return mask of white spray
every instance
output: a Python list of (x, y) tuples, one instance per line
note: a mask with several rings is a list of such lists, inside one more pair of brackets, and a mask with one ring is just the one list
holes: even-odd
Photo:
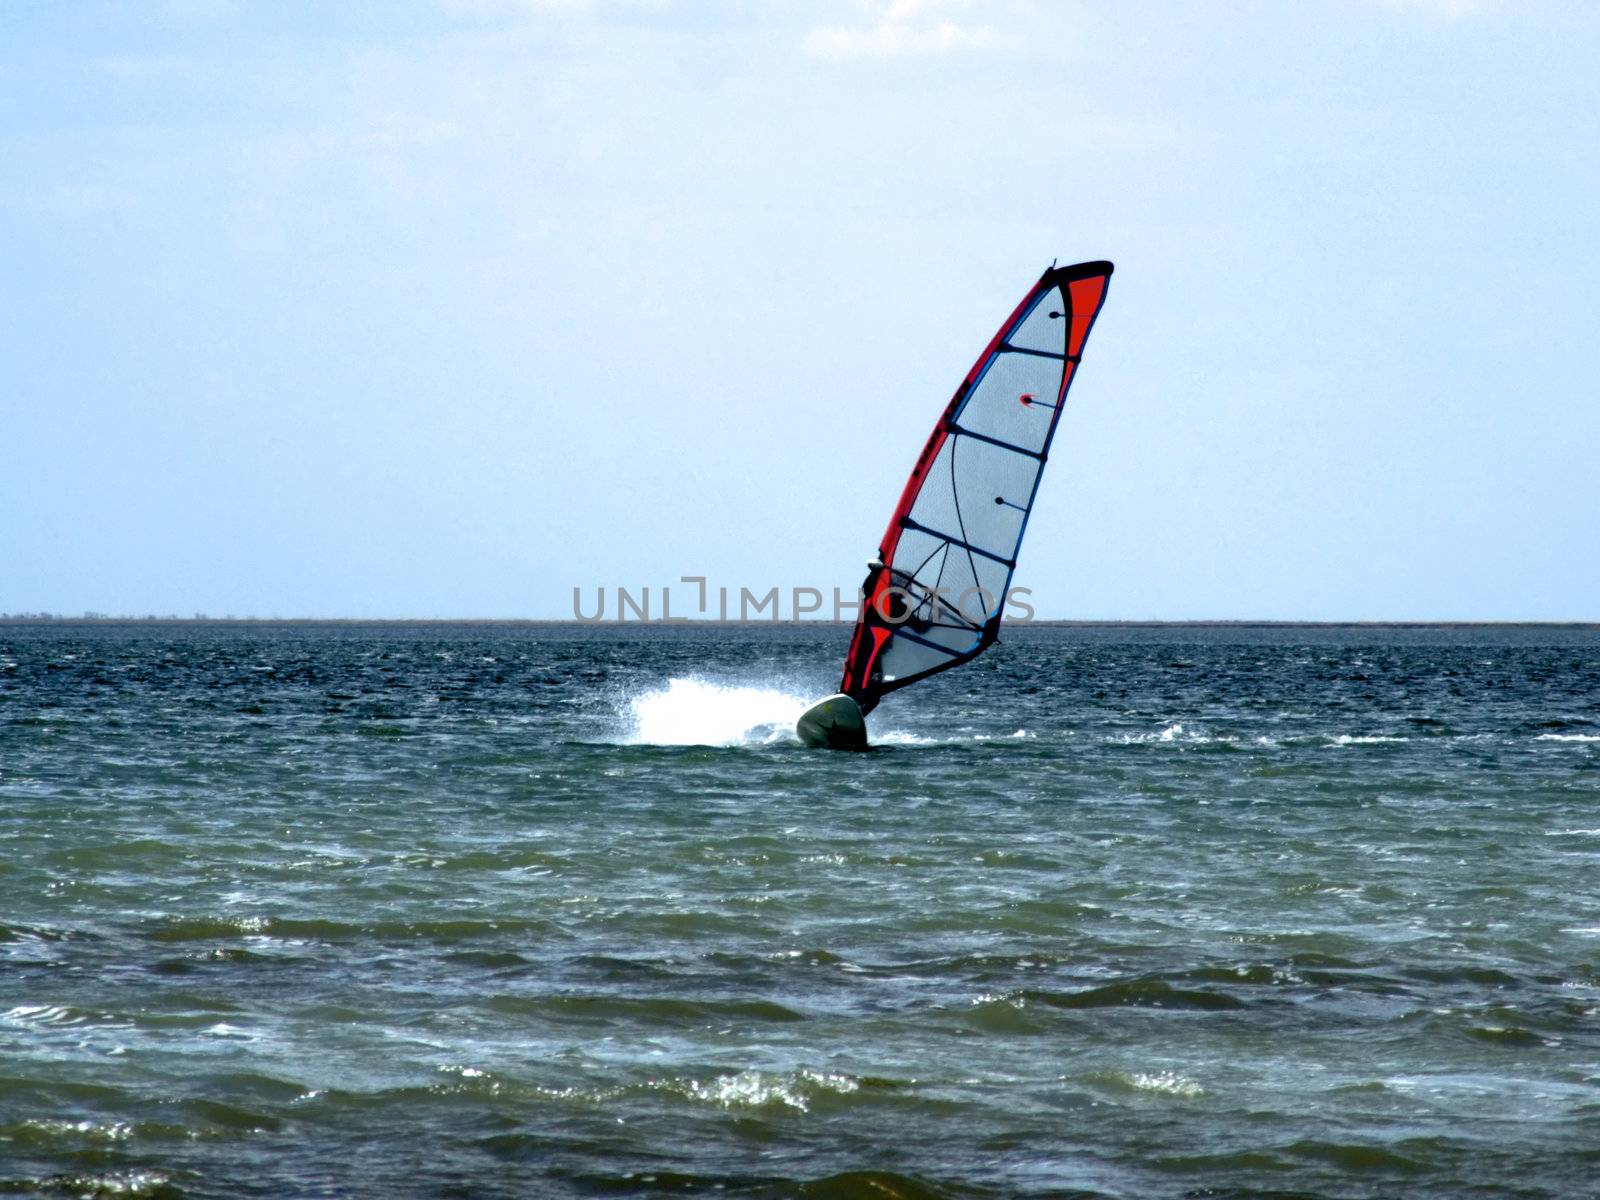
[(666, 686), (631, 698), (628, 705), (631, 725), (622, 739), (627, 744), (732, 746), (762, 744), (794, 740), (794, 723), (811, 701), (806, 695), (768, 687), (722, 685), (691, 677), (671, 679)]

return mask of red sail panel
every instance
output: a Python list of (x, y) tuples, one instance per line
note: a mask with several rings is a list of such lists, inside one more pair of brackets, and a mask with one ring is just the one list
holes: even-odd
[(971, 659), (995, 640), (1025, 527), (1071, 379), (1106, 292), (1113, 264), (1094, 262), (1047, 270), (1000, 328), (955, 393), (918, 458), (879, 548), (879, 557), (864, 588), (865, 600), (851, 643), (840, 688), (868, 712), (884, 694)]

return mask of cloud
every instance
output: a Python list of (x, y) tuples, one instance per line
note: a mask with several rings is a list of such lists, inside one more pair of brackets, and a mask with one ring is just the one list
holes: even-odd
[(83, 183), (61, 185), (12, 194), (0, 193), (0, 205), (67, 218), (90, 218), (108, 214), (126, 213), (142, 206), (146, 198), (137, 190), (114, 183)]
[(805, 35), (804, 48), (809, 56), (827, 59), (877, 58), (920, 56), (991, 48), (1000, 43), (1000, 35), (989, 25), (964, 25), (948, 19), (935, 19), (930, 10), (936, 6), (927, 0), (891, 0), (881, 11), (878, 21), (866, 26), (821, 26), (810, 29)]
[(589, 0), (435, 0), (436, 6), (448, 17), (460, 19), (496, 19), (552, 12), (587, 12), (593, 7)]
[(1397, 10), (1416, 12), (1450, 21), (1460, 20), (1484, 13), (1492, 7), (1493, 0), (1383, 0), (1387, 7)]

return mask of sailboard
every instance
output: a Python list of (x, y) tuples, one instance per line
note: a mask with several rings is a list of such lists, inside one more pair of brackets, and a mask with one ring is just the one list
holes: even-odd
[(1001, 326), (954, 393), (916, 461), (869, 570), (838, 693), (816, 704), (797, 722), (797, 734), (806, 745), (861, 749), (868, 745), (864, 719), (885, 695), (973, 659), (997, 640), (1022, 539), (1065, 402), (1091, 330), (1105, 299), (1113, 264), (1097, 261), (1047, 269)]

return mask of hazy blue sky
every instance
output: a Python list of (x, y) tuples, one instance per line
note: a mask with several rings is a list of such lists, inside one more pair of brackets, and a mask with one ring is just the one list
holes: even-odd
[(0, 24), (0, 610), (403, 616), (567, 616), (573, 585), (659, 585), (693, 573), (733, 586), (855, 586), (930, 424), (994, 327), (1050, 259), (1113, 258), (1119, 270), (1059, 434), (1017, 573), (1043, 615), (1121, 618), (1600, 618), (1600, 441), (1594, 328), (1600, 284), (1600, 6), (1423, 0), (1304, 3), (679, 3), (483, 0), (366, 4), (3, 2)]

